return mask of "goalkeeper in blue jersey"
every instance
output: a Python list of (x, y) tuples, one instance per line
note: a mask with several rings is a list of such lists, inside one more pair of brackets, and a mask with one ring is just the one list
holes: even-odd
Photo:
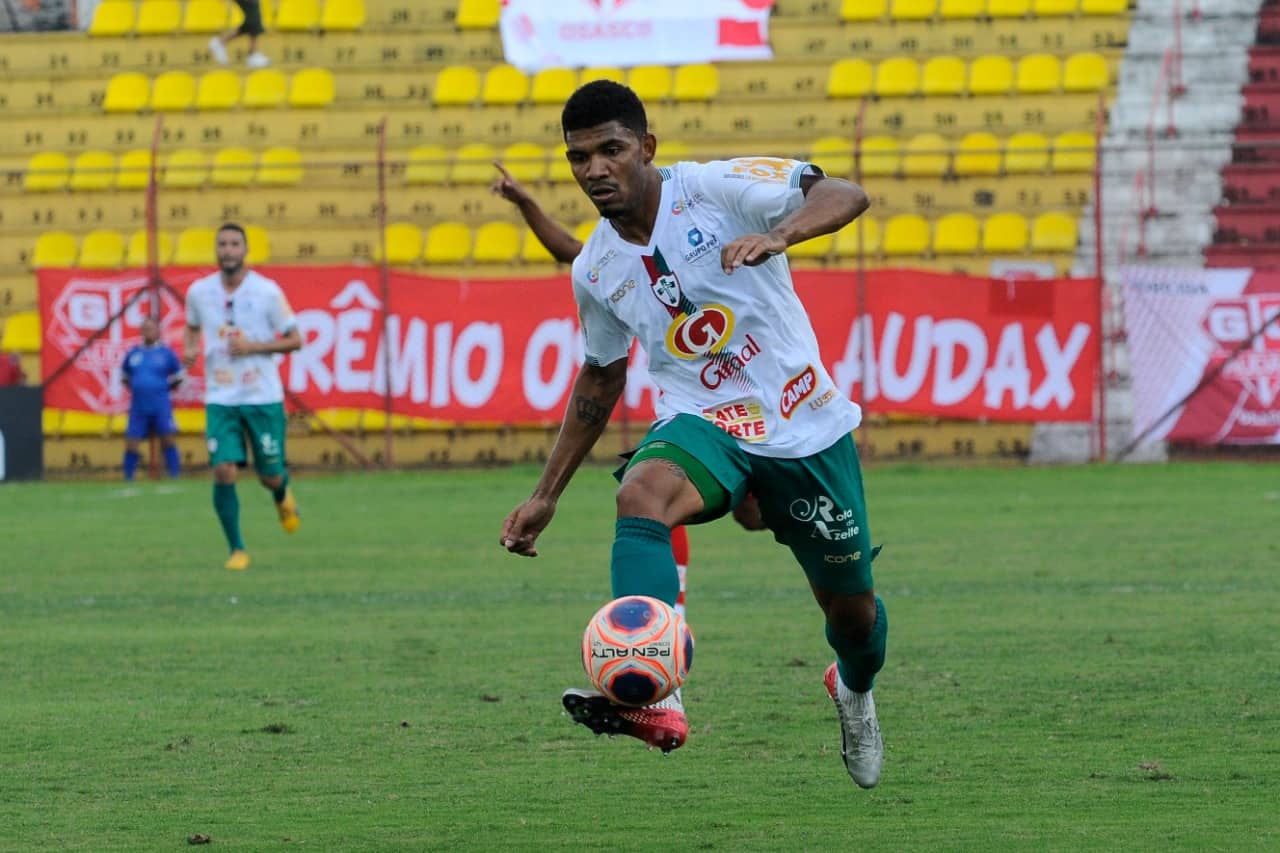
[(141, 329), (143, 343), (128, 350), (122, 365), (122, 379), (131, 396), (126, 433), (126, 447), (123, 459), (124, 478), (130, 481), (134, 479), (140, 460), (140, 442), (154, 435), (160, 439), (167, 471), (170, 477), (178, 477), (180, 467), (178, 451), (174, 441), (177, 429), (173, 414), (170, 393), (183, 379), (183, 368), (175, 352), (160, 340), (160, 324), (155, 316), (149, 316), (143, 320)]

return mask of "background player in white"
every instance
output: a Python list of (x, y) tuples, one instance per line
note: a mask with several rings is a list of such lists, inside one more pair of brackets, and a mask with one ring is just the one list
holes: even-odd
[(254, 464), (262, 484), (273, 495), (282, 528), (292, 534), (301, 524), (286, 467), (284, 394), (275, 355), (299, 349), (303, 344), (292, 311), (279, 285), (245, 266), (247, 239), (242, 226), (227, 222), (216, 233), (216, 256), (220, 271), (195, 281), (187, 292), (184, 364), (189, 368), (195, 363), (202, 339), (205, 364), (207, 437), (214, 479), (213, 503), (231, 552), (224, 566), (232, 570), (246, 570), (251, 562), (239, 528), (239, 503), (235, 486), (238, 468), (246, 464), (245, 438), (252, 448)]
[[(820, 361), (816, 338), (792, 283), (784, 251), (793, 244), (840, 229), (868, 207), (866, 194), (850, 182), (826, 177), (813, 165), (768, 156), (655, 168), (656, 139), (648, 130), (644, 108), (632, 90), (606, 80), (582, 86), (567, 102), (561, 115), (568, 155), (576, 180), (604, 217), (573, 264), (573, 282), (586, 344), (586, 362), (580, 370), (556, 445), (530, 498), (515, 508), (504, 521), (499, 542), (514, 554), (537, 556), (536, 539), (553, 517), (559, 495), (601, 434), (625, 385), (628, 348), (636, 336), (647, 350), (651, 375), (660, 392), (656, 421), (621, 476), (611, 568), (613, 596), (643, 594), (673, 602), (678, 584), (668, 541), (671, 526), (710, 520), (729, 512), (749, 490), (757, 497), (764, 523), (801, 563), (825, 617), (826, 638), (837, 655), (824, 680), (840, 715), (845, 767), (858, 786), (872, 787), (879, 779), (883, 750), (871, 687), (884, 659), (888, 617), (871, 581), (871, 546), (859, 465), (850, 432), (860, 423), (861, 409), (842, 395)], [(573, 719), (597, 732), (626, 733), (668, 751), (683, 744), (689, 730), (679, 693), (648, 709), (625, 709), (592, 692), (570, 689), (562, 698)]]

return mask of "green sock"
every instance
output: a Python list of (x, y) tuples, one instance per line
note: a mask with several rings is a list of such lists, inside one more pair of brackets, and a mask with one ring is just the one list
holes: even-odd
[(627, 517), (617, 519), (611, 562), (612, 591), (615, 598), (630, 595), (642, 595), (660, 599), (671, 605), (675, 604), (679, 591), (679, 578), (671, 548), (670, 529), (660, 521), (637, 517)]
[(272, 490), (273, 498), (277, 504), (283, 501), (285, 497), (287, 488), (290, 482), (288, 473), (286, 470), (283, 474), (280, 486)]
[(231, 550), (244, 550), (245, 546), (241, 536), (239, 522), (239, 504), (235, 484), (215, 483), (213, 487), (213, 504), (229, 546)]
[(870, 634), (862, 645), (858, 645), (835, 633), (828, 623), (826, 627), (826, 636), (831, 647), (836, 651), (838, 668), (841, 679), (854, 692), (865, 692), (872, 689), (875, 676), (883, 666), (885, 658), (888, 626), (886, 612), (881, 598), (876, 595), (876, 621)]

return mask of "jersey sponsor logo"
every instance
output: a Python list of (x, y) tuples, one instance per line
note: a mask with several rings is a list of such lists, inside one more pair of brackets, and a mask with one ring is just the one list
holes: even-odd
[(763, 405), (756, 398), (744, 398), (703, 410), (702, 416), (731, 436), (753, 443), (767, 440), (768, 434)]
[(791, 170), (796, 166), (796, 161), (786, 159), (769, 157), (758, 157), (756, 158), (740, 158), (729, 161), (732, 168), (724, 177), (733, 179), (752, 180), (770, 183), (789, 183)]
[(693, 263), (717, 251), (720, 246), (720, 241), (715, 234), (705, 235), (696, 226), (687, 231), (687, 240), (692, 249), (688, 252), (684, 253), (682, 257), (686, 263)]
[(666, 342), (668, 351), (678, 358), (691, 359), (716, 353), (723, 349), (728, 343), (733, 331), (734, 319), (732, 312), (724, 305), (712, 304), (698, 309), (691, 314), (679, 314), (667, 329)]
[(789, 508), (790, 516), (799, 522), (812, 524), (809, 538), (831, 541), (842, 541), (852, 539), (860, 533), (860, 527), (854, 523), (854, 511), (849, 508), (838, 508), (828, 495), (819, 495), (813, 498), (799, 498), (792, 502)]
[(679, 198), (674, 201), (670, 209), (672, 214), (678, 216), (688, 210), (691, 210), (705, 201), (705, 198), (700, 191), (687, 198)]
[(616, 304), (635, 288), (636, 284), (635, 279), (628, 279), (609, 295), (610, 302)]
[(751, 335), (747, 333), (746, 342), (739, 352), (723, 352), (709, 360), (700, 373), (700, 378), (703, 386), (710, 390), (715, 390), (725, 381), (740, 375), (745, 369), (748, 362), (761, 353), (761, 346)]
[(674, 272), (668, 272), (658, 275), (651, 283), (651, 290), (661, 303), (675, 309), (679, 305), (681, 296), (680, 286), (678, 278)]
[(804, 371), (788, 380), (781, 393), (780, 400), (780, 412), (785, 419), (790, 419), (796, 407), (813, 393), (816, 387), (817, 381), (816, 373), (812, 365), (808, 365)]
[(809, 401), (808, 406), (810, 410), (816, 411), (834, 400), (836, 396), (836, 392), (834, 388), (828, 388), (823, 394)]
[(609, 249), (589, 270), (587, 275), (588, 281), (592, 284), (596, 284), (600, 279), (600, 273), (616, 256), (618, 252), (614, 249)]

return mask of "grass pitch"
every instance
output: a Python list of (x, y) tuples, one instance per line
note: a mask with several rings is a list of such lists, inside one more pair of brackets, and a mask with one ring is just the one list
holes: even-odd
[(694, 530), (688, 606), (698, 645), (686, 698), (693, 731), (687, 746), (666, 758), (631, 739), (597, 739), (558, 712), (562, 687), (583, 683), (576, 648), (586, 617), (607, 598), (613, 484), (604, 468), (584, 469), (568, 491), (534, 561), (507, 556), (496, 544), (501, 518), (533, 485), (535, 469), (297, 478), (305, 525), (292, 539), (278, 530), (268, 496), (254, 483), (240, 484), (245, 533), (255, 564), (246, 574), (228, 572), (206, 480), (167, 484), (50, 484), (0, 487), (0, 850), (177, 850), (200, 833), (218, 850), (554, 850), (1272, 850), (1280, 848), (1280, 478), (1277, 467), (1222, 464), (1057, 469), (872, 468), (866, 473), (874, 539), (887, 545), (875, 572), (890, 613), (889, 661), (876, 689), (888, 756), (879, 788), (857, 791), (841, 767), (837, 718), (820, 680), (830, 655), (801, 572), (767, 534), (747, 534), (726, 520)]

